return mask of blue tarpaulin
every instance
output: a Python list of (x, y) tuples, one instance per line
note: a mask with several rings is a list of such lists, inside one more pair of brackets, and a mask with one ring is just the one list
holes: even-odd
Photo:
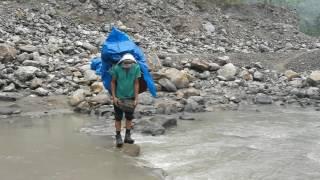
[(109, 72), (110, 68), (120, 60), (123, 55), (127, 53), (131, 53), (135, 58), (140, 67), (142, 73), (143, 79), (145, 82), (149, 91), (152, 95), (152, 96), (156, 97), (156, 88), (152, 77), (148, 69), (148, 66), (146, 62), (145, 57), (141, 48), (136, 45), (127, 34), (114, 27), (113, 26), (112, 30), (103, 45), (101, 51), (101, 58), (93, 58), (91, 61), (91, 69), (96, 71), (96, 75), (101, 75), (103, 82), (105, 88), (111, 93), (111, 82), (112, 78)]

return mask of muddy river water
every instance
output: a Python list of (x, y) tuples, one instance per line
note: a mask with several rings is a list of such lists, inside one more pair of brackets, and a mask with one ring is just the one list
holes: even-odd
[(87, 124), (92, 119), (87, 116), (74, 115), (62, 116), (51, 116), (44, 118), (8, 119), (0, 121), (0, 169), (1, 179), (8, 180), (99, 180), (125, 180), (129, 179), (150, 180), (155, 179), (148, 170), (141, 166), (148, 166), (163, 169), (168, 175), (166, 180), (229, 180), (233, 179), (242, 180), (270, 179), (293, 180), (320, 179), (320, 112), (303, 109), (281, 109), (269, 107), (258, 110), (253, 109), (231, 112), (220, 112), (197, 114), (195, 121), (178, 121), (178, 127), (169, 131), (164, 136), (145, 136), (135, 133), (134, 137), (142, 149), (141, 156), (135, 159), (127, 157), (112, 147), (112, 125), (94, 125), (91, 130), (101, 136), (91, 136), (78, 131), (86, 125), (85, 131), (89, 131)]

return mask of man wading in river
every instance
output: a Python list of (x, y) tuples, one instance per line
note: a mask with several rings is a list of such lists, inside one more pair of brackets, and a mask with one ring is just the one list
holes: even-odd
[(125, 114), (126, 122), (126, 130), (125, 134), (124, 143), (134, 144), (134, 140), (131, 137), (131, 132), (130, 132), (132, 125), (132, 121), (135, 108), (138, 102), (139, 86), (139, 79), (141, 76), (140, 68), (135, 59), (133, 55), (129, 54), (125, 54), (116, 65), (113, 66), (111, 70), (112, 79), (111, 84), (111, 88), (113, 101), (115, 118), (116, 138), (116, 143), (117, 147), (121, 147), (123, 144), (121, 133), (121, 121), (123, 117), (123, 114)]

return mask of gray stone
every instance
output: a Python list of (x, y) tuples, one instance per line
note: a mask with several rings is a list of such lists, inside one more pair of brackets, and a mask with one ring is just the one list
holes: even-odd
[(192, 96), (200, 96), (200, 90), (193, 88), (189, 88), (187, 89), (183, 89), (178, 91), (177, 93), (177, 97), (180, 98), (188, 98)]
[(4, 63), (14, 60), (16, 58), (17, 52), (15, 48), (7, 44), (0, 44), (0, 63)]
[(290, 81), (295, 78), (298, 78), (300, 75), (296, 72), (292, 70), (287, 70), (287, 72), (286, 70), (284, 74), (288, 79)]
[(180, 103), (172, 100), (161, 100), (157, 102), (156, 103), (155, 105), (156, 111), (159, 115), (160, 114), (170, 114), (179, 112)]
[(210, 76), (211, 75), (209, 71), (204, 71), (203, 73), (199, 74), (199, 78), (202, 79), (208, 79)]
[(35, 89), (39, 87), (43, 84), (43, 81), (42, 80), (38, 78), (34, 78), (31, 82), (30, 88), (33, 89)]
[(320, 84), (320, 72), (319, 70), (317, 71), (312, 71), (312, 72), (308, 78), (307, 80), (310, 85), (315, 86), (316, 86)]
[(253, 80), (253, 76), (250, 74), (248, 70), (244, 70), (239, 73), (239, 77), (240, 77), (245, 80), (248, 81)]
[(170, 68), (165, 71), (165, 76), (179, 89), (183, 88), (188, 87), (189, 83), (188, 75), (185, 73), (174, 68)]
[(90, 87), (91, 91), (96, 94), (102, 92), (104, 90), (104, 86), (102, 82), (94, 82)]
[(20, 66), (16, 72), (14, 73), (17, 78), (21, 81), (23, 82), (26, 81), (30, 80), (34, 78), (36, 72), (41, 70), (37, 68), (32, 66)]
[(3, 92), (11, 92), (16, 90), (15, 84), (14, 83), (10, 83), (9, 85), (3, 88)]
[(191, 64), (191, 68), (201, 72), (204, 71), (210, 70), (209, 69), (209, 64), (203, 61), (198, 60), (200, 59), (196, 59), (192, 61)]
[(84, 72), (84, 76), (85, 80), (90, 82), (98, 80), (99, 78), (95, 73), (95, 72), (91, 70), (87, 70)]
[(254, 102), (257, 104), (272, 104), (273, 102), (272, 96), (271, 98), (270, 96), (260, 93), (258, 93), (255, 98)]
[(21, 113), (21, 110), (19, 108), (13, 107), (0, 107), (0, 115), (8, 115), (17, 114)]
[(29, 44), (30, 45), (23, 45), (19, 46), (19, 49), (24, 52), (32, 53), (37, 51), (38, 50), (37, 47), (34, 46)]
[(97, 53), (98, 52), (98, 48), (87, 42), (84, 42), (82, 45), (82, 47), (86, 49), (87, 50), (88, 50), (93, 53)]
[(17, 60), (21, 63), (24, 61), (29, 59), (30, 57), (31, 56), (27, 53), (25, 52), (17, 56)]
[(141, 94), (140, 94), (138, 98), (139, 100), (139, 104), (146, 105), (153, 105), (154, 103), (154, 99), (151, 95), (150, 93), (145, 92)]
[(203, 25), (203, 27), (206, 32), (206, 33), (211, 34), (215, 32), (215, 26), (210, 22), (205, 22)]
[(254, 80), (259, 81), (264, 81), (264, 74), (258, 71), (256, 71), (255, 73), (254, 71), (253, 78)]
[(184, 114), (178, 117), (180, 118), (178, 119), (183, 120), (195, 120), (195, 118), (189, 115), (186, 115)]
[(25, 60), (25, 62), (24, 60), (22, 64), (25, 66), (29, 66), (40, 67), (40, 62), (31, 60)]
[(35, 88), (34, 92), (36, 95), (41, 96), (48, 96), (49, 92), (49, 91), (41, 87), (40, 87), (36, 89)]
[(70, 105), (75, 106), (79, 104), (80, 103), (85, 100), (85, 90), (81, 89), (79, 89), (74, 92), (73, 93), (70, 97), (69, 101)]
[(95, 96), (90, 97), (89, 101), (88, 99), (89, 104), (94, 105), (100, 104), (101, 105), (108, 105), (112, 104), (112, 102), (110, 96), (110, 95), (103, 93), (104, 94), (99, 94)]
[(220, 65), (216, 63), (209, 63), (209, 70), (212, 71), (218, 71), (220, 69)]
[(236, 72), (237, 74), (237, 69), (232, 63), (228, 63), (218, 70), (218, 75), (223, 77), (227, 80), (234, 80), (235, 78)]
[(192, 99), (187, 99), (187, 102), (184, 108), (184, 111), (189, 112), (199, 112), (201, 109), (198, 103)]
[(163, 78), (158, 81), (158, 82), (165, 91), (172, 92), (176, 92), (177, 90), (176, 85), (175, 87), (175, 83), (174, 85), (170, 80), (166, 78)]
[(154, 123), (149, 120), (145, 119), (143, 119), (134, 124), (134, 129), (141, 132), (141, 133), (148, 134), (155, 136), (164, 134), (165, 133), (165, 129), (162, 125), (158, 123)]
[(320, 92), (319, 88), (315, 87), (309, 87), (306, 91), (306, 95), (310, 98), (316, 99), (320, 99), (319, 97), (320, 93)]
[(168, 128), (176, 127), (177, 125), (177, 118), (173, 117), (163, 116), (155, 116), (149, 119), (150, 122), (151, 120), (151, 122), (160, 124), (161, 126), (167, 129)]

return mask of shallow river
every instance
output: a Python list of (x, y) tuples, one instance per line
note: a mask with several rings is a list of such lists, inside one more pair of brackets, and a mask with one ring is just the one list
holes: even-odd
[[(178, 127), (169, 131), (163, 136), (145, 136), (135, 133), (134, 137), (143, 150), (140, 157), (136, 159), (126, 157), (113, 147), (111, 135), (113, 131), (112, 124), (101, 121), (95, 121), (88, 127), (87, 122), (93, 119), (86, 116), (54, 116), (46, 118), (35, 118), (0, 120), (0, 169), (1, 179), (8, 180), (98, 180), (136, 180), (150, 180), (155, 179), (148, 170), (140, 167), (147, 166), (164, 169), (167, 173), (167, 180), (252, 180), (260, 179), (269, 180), (320, 180), (320, 112), (297, 109), (280, 109), (268, 107), (259, 111), (247, 109), (242, 111), (209, 113), (194, 115), (197, 120), (193, 121), (178, 121)], [(107, 136), (89, 136), (84, 133), (79, 133), (79, 129), (83, 132)]]
[(143, 153), (141, 159), (145, 160), (151, 166), (162, 168), (170, 175), (166, 179), (183, 180), (255, 180), (259, 179), (270, 180), (303, 180), (320, 179), (320, 112), (301, 110), (287, 109), (279, 110), (275, 109), (265, 109), (260, 112), (248, 110), (241, 112), (220, 112), (197, 115), (199, 121), (179, 121), (179, 127), (173, 130), (167, 135), (159, 137), (154, 137), (150, 136), (146, 137), (138, 136), (138, 140), (143, 148)]
[(143, 169), (136, 166), (136, 162), (132, 158), (127, 158), (121, 153), (114, 149), (112, 143), (112, 138), (104, 136), (89, 136), (78, 132), (79, 128), (83, 127), (89, 120), (88, 116), (66, 115), (52, 116), (42, 118), (36, 118), (0, 119), (0, 179), (3, 180), (130, 180), (151, 180), (155, 179)]

